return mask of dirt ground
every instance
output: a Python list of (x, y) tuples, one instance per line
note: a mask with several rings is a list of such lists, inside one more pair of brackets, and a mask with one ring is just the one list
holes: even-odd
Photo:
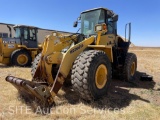
[[(130, 120), (160, 120), (160, 48), (133, 47), (128, 51), (135, 53), (138, 59), (138, 67), (136, 73), (134, 82), (126, 82), (122, 80), (117, 79), (113, 79), (112, 84), (109, 90), (108, 94), (98, 101), (94, 101), (90, 103), (87, 103), (79, 99), (79, 96), (71, 89), (66, 89), (60, 90), (58, 94), (55, 98), (56, 106), (52, 108), (50, 114), (46, 115), (37, 114), (33, 112), (31, 106), (19, 97), (17, 90), (10, 84), (5, 81), (5, 77), (8, 75), (13, 75), (18, 77), (27, 79), (31, 80), (30, 69), (32, 68), (8, 67), (4, 65), (0, 65), (0, 91), (1, 89), (0, 96), (0, 120), (5, 120), (9, 119), (15, 120), (20, 119), (35, 120), (39, 119), (40, 120), (46, 119), (51, 120), (49, 119), (61, 120), (65, 119), (71, 120), (69, 119), (76, 120), (88, 120), (92, 119), (99, 120)], [(153, 76), (153, 81), (141, 81), (140, 76), (145, 73), (152, 76)], [(40, 109), (36, 108), (38, 112), (41, 112)]]

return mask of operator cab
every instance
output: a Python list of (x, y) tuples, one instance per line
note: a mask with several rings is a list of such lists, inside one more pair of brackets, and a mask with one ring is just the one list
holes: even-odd
[(98, 8), (90, 10), (89, 10), (82, 12), (80, 17), (81, 19), (81, 33), (85, 35), (91, 35), (96, 34), (94, 27), (98, 24), (100, 24), (105, 23), (107, 26), (108, 34), (117, 34), (117, 26), (116, 26), (118, 18), (118, 15), (114, 14), (113, 11), (109, 10), (105, 8)]
[(38, 47), (37, 38), (37, 29), (39, 28), (31, 26), (20, 25), (16, 25), (15, 27), (14, 25), (15, 34), (15, 38), (20, 39), (21, 46), (22, 45), (24, 45), (28, 48), (37, 48)]
[[(78, 20), (81, 20), (81, 34), (82, 34), (86, 37), (90, 37), (91, 35), (95, 35), (95, 36), (97, 35), (97, 31), (96, 29), (97, 25), (101, 25), (100, 26), (103, 24), (105, 25), (107, 32), (101, 35), (104, 37), (100, 37), (103, 39), (101, 39), (99, 44), (102, 45), (110, 45), (114, 46), (116, 42), (117, 31), (117, 27), (118, 15), (116, 14), (112, 11), (105, 8), (96, 8), (94, 9), (88, 10), (81, 13), (80, 17), (78, 19), (74, 24), (74, 27), (76, 27), (78, 23)], [(102, 30), (103, 29), (99, 30), (102, 31)]]

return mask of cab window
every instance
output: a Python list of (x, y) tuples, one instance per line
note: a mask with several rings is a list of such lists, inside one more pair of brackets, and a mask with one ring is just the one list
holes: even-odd
[(36, 40), (36, 33), (35, 29), (31, 29), (29, 30), (30, 32), (30, 40)]
[(108, 18), (107, 21), (108, 22), (107, 26), (108, 30), (107, 33), (110, 34), (114, 34), (114, 27), (113, 29), (114, 26), (112, 18)]
[(27, 28), (24, 28), (24, 39), (27, 40), (28, 40), (29, 35), (28, 30)]

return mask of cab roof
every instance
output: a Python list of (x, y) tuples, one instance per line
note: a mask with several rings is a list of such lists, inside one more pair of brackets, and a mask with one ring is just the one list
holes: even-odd
[(48, 29), (41, 28), (33, 26), (24, 25), (18, 24), (19, 25), (14, 25), (13, 28), (20, 27), (25, 27), (35, 29), (44, 30), (51, 31), (55, 31), (69, 34), (74, 34), (71, 32), (61, 31)]
[(35, 28), (39, 28), (34, 26), (21, 25), (19, 24), (12, 27), (22, 27)]
[(81, 14), (91, 11), (102, 9), (108, 12), (106, 13), (109, 14), (111, 16), (115, 14), (113, 11), (106, 8), (100, 7), (91, 9), (81, 12)]

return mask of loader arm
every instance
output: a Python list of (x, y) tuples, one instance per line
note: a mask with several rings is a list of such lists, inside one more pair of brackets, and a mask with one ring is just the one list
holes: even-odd
[[(35, 79), (37, 78), (45, 80), (51, 87), (52, 85), (50, 92), (54, 92), (52, 94), (53, 96), (56, 95), (59, 90), (62, 86), (65, 80), (65, 79), (68, 75), (77, 56), (93, 42), (95, 38), (93, 36), (89, 38), (85, 39), (77, 44), (73, 46), (70, 45), (74, 42), (70, 39), (74, 38), (75, 40), (75, 36), (69, 37), (64, 38), (66, 37), (59, 38), (59, 40), (60, 42), (55, 44), (54, 41), (57, 40), (58, 37), (51, 35), (47, 37), (43, 45), (42, 55), (40, 63), (39, 63), (36, 71), (34, 77), (33, 75), (33, 79)], [(59, 68), (55, 78), (53, 78), (52, 73), (52, 65), (55, 64), (59, 65)], [(67, 51), (66, 52), (62, 52), (63, 49), (67, 47), (69, 47)]]
[[(72, 38), (63, 38), (65, 37), (60, 38), (56, 36), (50, 35), (48, 36), (47, 36), (43, 44), (42, 49), (42, 53), (41, 60), (38, 65), (37, 69), (34, 76), (33, 75), (33, 79), (37, 79), (37, 78), (45, 80), (47, 83), (51, 84), (53, 83), (53, 79), (51, 71), (52, 71), (52, 64), (60, 64), (61, 62), (61, 61), (63, 54), (61, 51), (63, 49), (68, 46), (68, 47), (74, 42), (70, 39)], [(59, 41), (58, 43), (55, 41)]]
[(65, 80), (65, 79), (68, 75), (70, 71), (75, 60), (79, 54), (85, 50), (88, 46), (89, 45), (94, 42), (94, 38), (93, 36), (91, 37), (86, 39), (79, 43), (68, 49), (66, 53), (63, 54), (63, 57), (58, 71), (55, 81), (54, 79), (54, 84), (53, 84), (51, 89), (50, 91), (55, 93), (56, 95), (57, 93), (62, 86)]

